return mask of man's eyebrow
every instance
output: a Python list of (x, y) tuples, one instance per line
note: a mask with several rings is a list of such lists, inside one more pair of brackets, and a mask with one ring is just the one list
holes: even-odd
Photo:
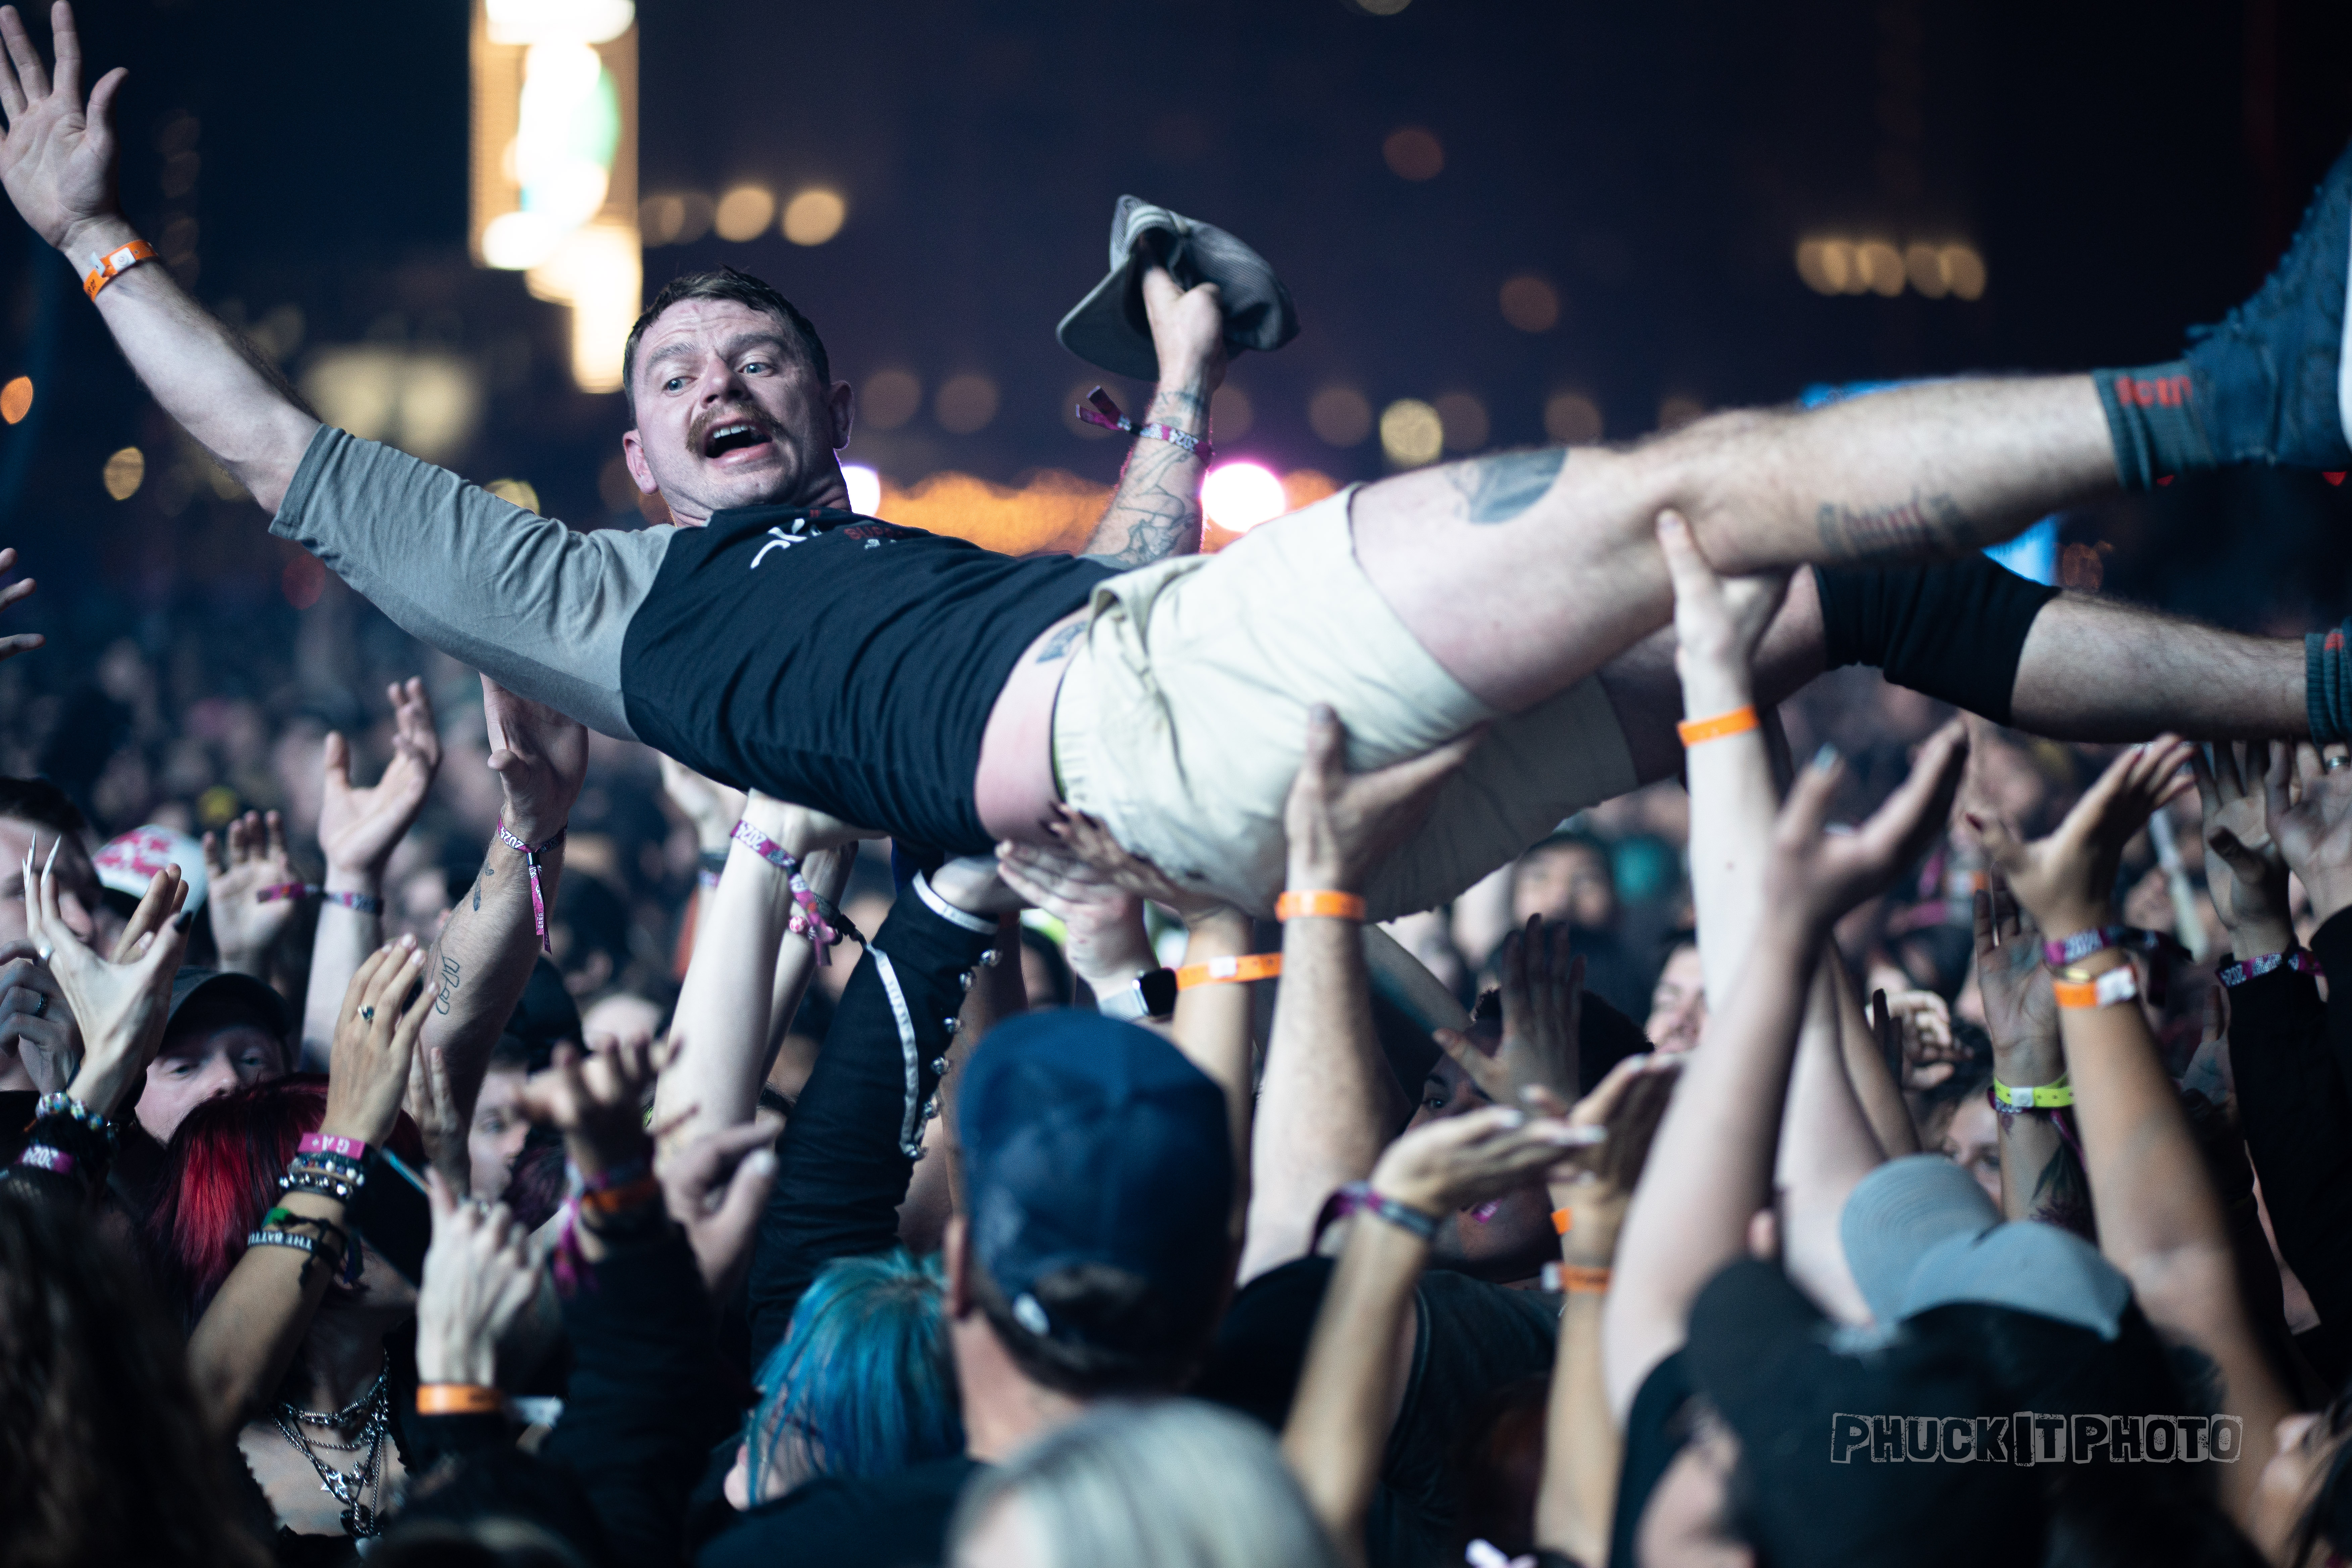
[[(782, 333), (775, 331), (756, 331), (738, 334), (724, 341), (719, 350), (722, 357), (731, 360), (748, 348), (758, 346), (772, 346), (780, 350), (788, 347)], [(690, 339), (676, 339), (652, 352), (645, 362), (648, 368), (672, 359), (691, 357), (700, 352), (700, 345)]]

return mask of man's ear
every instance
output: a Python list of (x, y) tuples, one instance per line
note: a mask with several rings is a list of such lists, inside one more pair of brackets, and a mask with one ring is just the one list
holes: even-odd
[(848, 382), (834, 382), (829, 389), (827, 400), (832, 427), (832, 447), (837, 451), (845, 447), (850, 441), (855, 414), (855, 392)]
[(646, 458), (639, 432), (633, 427), (622, 436), (622, 447), (625, 463), (633, 480), (643, 494), (651, 495), (657, 492), (658, 485), (651, 472)]
[(950, 1215), (942, 1236), (942, 1256), (946, 1295), (945, 1303), (950, 1320), (961, 1320), (977, 1310), (970, 1287), (967, 1221), (959, 1211)]

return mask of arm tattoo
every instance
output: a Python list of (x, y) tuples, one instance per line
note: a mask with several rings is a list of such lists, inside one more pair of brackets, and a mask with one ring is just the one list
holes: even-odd
[(1948, 491), (1924, 497), (1916, 489), (1906, 500), (1861, 509), (1826, 500), (1817, 509), (1817, 525), (1823, 548), (1832, 559), (1864, 563), (1883, 563), (1963, 554), (1970, 545), (1975, 525)]
[(1198, 492), (1202, 467), (1196, 456), (1171, 444), (1147, 438), (1139, 440), (1123, 471), (1119, 488), (1083, 557), (1128, 571), (1174, 554), (1190, 552), (1199, 546), (1202, 513)]
[(2072, 1150), (2062, 1141), (2044, 1164), (2035, 1181), (2027, 1216), (2092, 1239), (2096, 1236), (2091, 1200), (2084, 1176)]
[(1054, 633), (1041, 649), (1033, 663), (1038, 665), (1049, 664), (1065, 657), (1086, 630), (1085, 621), (1075, 621)]
[(438, 955), (439, 986), (435, 1001), (435, 1009), (437, 1015), (446, 1016), (450, 1009), (452, 997), (460, 987), (462, 973), (460, 963), (445, 953)]
[(1568, 454), (1564, 447), (1550, 447), (1474, 459), (1454, 466), (1445, 471), (1464, 500), (1467, 521), (1475, 524), (1505, 523), (1523, 514), (1547, 493), (1562, 468)]

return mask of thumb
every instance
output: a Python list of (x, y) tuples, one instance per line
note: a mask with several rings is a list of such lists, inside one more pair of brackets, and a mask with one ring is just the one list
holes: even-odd
[(330, 785), (349, 788), (349, 748), (344, 737), (340, 731), (330, 731), (324, 741), (322, 757), (323, 770)]
[(1976, 834), (1990, 858), (2006, 872), (2021, 858), (2024, 846), (2005, 821), (1998, 817), (1986, 817), (1971, 812), (1964, 814), (1967, 821)]
[(1720, 591), (1719, 580), (1698, 549), (1686, 521), (1677, 512), (1670, 510), (1659, 513), (1654, 529), (1667, 565), (1675, 596), (1679, 603), (1696, 595), (1711, 595)]

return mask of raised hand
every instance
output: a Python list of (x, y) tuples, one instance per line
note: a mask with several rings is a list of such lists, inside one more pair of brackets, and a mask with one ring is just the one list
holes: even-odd
[(1965, 727), (1957, 719), (1940, 729), (1920, 748), (1909, 775), (1868, 820), (1852, 833), (1825, 834), (1822, 829), (1833, 794), (1843, 773), (1843, 763), (1826, 746), (1811, 765), (1801, 770), (1776, 823), (1766, 879), (1766, 905), (1777, 918), (1811, 921), (1821, 930), (1884, 888), (1916, 860), (1945, 827), (1969, 749)]
[(1435, 1033), (1436, 1041), (1491, 1100), (1503, 1104), (1528, 1103), (1528, 1090), (1543, 1090), (1563, 1104), (1576, 1100), (1580, 1086), (1580, 1029), (1585, 966), (1582, 957), (1571, 955), (1569, 928), (1532, 915), (1525, 928), (1507, 934), (1499, 951), (1502, 1032), (1500, 1044), (1490, 1058), (1462, 1032), (1443, 1028)]
[(504, 1204), (482, 1205), (467, 1202), (436, 1172), (428, 1173), (425, 1186), (434, 1223), (417, 1293), (417, 1370), (420, 1383), (492, 1386), (496, 1377), (498, 1343), (531, 1304), (539, 1290), (540, 1270), (531, 1250), (530, 1233), (517, 1223)]
[(287, 848), (280, 813), (274, 810), (266, 815), (252, 810), (226, 824), (221, 836), (208, 831), (201, 841), (209, 878), (208, 897), (212, 927), (224, 968), (252, 974), (261, 973), (261, 960), (299, 907), (299, 900), (289, 896), (261, 902), (262, 891), (299, 881)]
[[(1057, 801), (1055, 819), (1045, 826), (1068, 855), (1087, 866), (1117, 888), (1171, 910), (1188, 921), (1224, 906), (1216, 896), (1182, 888), (1150, 860), (1129, 852), (1099, 820)], [(1009, 842), (998, 845), (1000, 858), (1006, 852)]]
[(698, 847), (706, 850), (723, 850), (730, 840), (735, 823), (743, 816), (747, 797), (744, 793), (716, 783), (663, 753), (656, 753), (664, 795), (695, 829)]
[(2203, 836), (2210, 851), (2204, 863), (2210, 898), (2242, 958), (2284, 951), (2294, 945), (2286, 862), (2270, 836), (2264, 780), (2274, 771), (2284, 785), (2293, 755), (2287, 745), (2261, 742), (2215, 744), (2210, 767), (2201, 752), (2192, 752), (2191, 764), (2200, 800)]
[(418, 1127), (429, 1163), (453, 1193), (462, 1197), (470, 1192), (471, 1168), (469, 1136), (471, 1126), (470, 1108), (463, 1105), (455, 1089), (445, 1051), (439, 1047), (421, 1044), (413, 1055), (403, 1108)]
[(350, 784), (348, 744), (340, 733), (329, 733), (324, 745), (324, 788), (319, 821), (319, 838), (331, 873), (374, 879), (421, 812), (440, 762), (441, 750), (431, 705), (421, 679), (386, 687), (395, 720), (394, 754), (375, 786), (361, 789)]
[(1152, 266), (1144, 272), (1142, 294), (1159, 364), (1159, 381), (1163, 386), (1197, 384), (1202, 393), (1212, 392), (1222, 383), (1227, 364), (1221, 293), (1216, 284), (1204, 283), (1182, 289), (1164, 267)]
[(1483, 729), (1471, 731), (1444, 746), (1382, 769), (1352, 775), (1346, 769), (1346, 731), (1333, 709), (1318, 703), (1311, 708), (1302, 763), (1286, 803), (1285, 822), (1288, 843), (1288, 888), (1297, 890), (1359, 891), (1374, 868), (1424, 821), (1439, 792), (1484, 736)]
[(1993, 1047), (1997, 1076), (2006, 1082), (2026, 1084), (2051, 1083), (2063, 1068), (2055, 1001), (2043, 967), (2037, 931), (2023, 921), (2016, 900), (1996, 870), (1989, 873), (1989, 886), (1972, 894), (1976, 966), (1987, 1029)]
[(1780, 572), (1727, 580), (1718, 577), (1699, 551), (1685, 520), (1670, 510), (1658, 517), (1657, 532), (1675, 595), (1675, 668), (1693, 713), (1728, 711), (1750, 702), (1754, 654), (1785, 596), (1789, 575)]
[(674, 1053), (674, 1046), (642, 1037), (625, 1041), (608, 1041), (586, 1056), (568, 1043), (557, 1046), (550, 1067), (527, 1080), (517, 1101), (523, 1114), (535, 1122), (551, 1126), (562, 1132), (573, 1164), (592, 1176), (647, 1156), (651, 1144), (644, 1124), (644, 1109), (656, 1077)]
[(1007, 843), (997, 846), (997, 870), (1004, 884), (1022, 898), (1061, 921), (1065, 929), (1065, 952), (1073, 970), (1098, 994), (1155, 966), (1157, 962), (1143, 921), (1141, 899), (1118, 886), (1108, 875), (1065, 851), (1025, 844)]
[[(171, 984), (184, 952), (188, 920), (177, 908), (186, 890), (175, 869), (156, 873), (141, 910), (151, 921), (142, 951), (120, 963), (104, 959), (68, 927), (60, 910), (54, 870), (55, 843), (47, 861), (37, 872), (29, 850), (23, 866), (26, 931), (58, 984), (79, 1025), (86, 1052), (66, 1091), (98, 1114), (111, 1116), (126, 1090), (144, 1070), (160, 1044), (168, 1014)], [(171, 910), (159, 931), (152, 925), (158, 910)]]
[(553, 709), (509, 691), (487, 676), (481, 678), (489, 750), (488, 765), (499, 776), (504, 797), (504, 818), (508, 830), (535, 847), (564, 827), (583, 782), (587, 761), (587, 732), (584, 726)]
[(1573, 1151), (1603, 1142), (1604, 1135), (1599, 1127), (1572, 1125), (1564, 1119), (1535, 1116), (1513, 1107), (1498, 1106), (1432, 1121), (1404, 1133), (1389, 1145), (1374, 1166), (1370, 1181), (1376, 1193), (1425, 1214), (1443, 1215), (1507, 1193), (1561, 1164)]
[[(0, 637), (0, 660), (43, 647), (46, 641), (46, 637), (37, 632)], [(33, 593), (37, 585), (35, 579), (27, 577), (0, 591), (0, 610), (15, 605)], [(17, 563), (17, 553), (14, 548), (0, 548), (0, 576), (14, 570)]]
[(2169, 734), (2124, 751), (2048, 837), (2022, 843), (2009, 824), (1969, 814), (1968, 819), (2020, 903), (2047, 935), (2056, 940), (2111, 922), (2114, 886), (2126, 847), (2156, 809), (2192, 785), (2182, 771), (2193, 749), (2189, 743)]
[(430, 1009), (436, 987), (429, 982), (419, 987), (424, 957), (411, 938), (404, 937), (373, 952), (362, 964), (347, 988), (333, 1036), (328, 1098), (320, 1131), (381, 1146), (393, 1129), (409, 1082), (416, 1039)]
[(1948, 1080), (1962, 1055), (1953, 1035), (1948, 1007), (1940, 994), (1927, 991), (1904, 991), (1890, 998), (1882, 991), (1874, 997), (1902, 1068), (1902, 1086), (1908, 1090), (1923, 1089)]
[(2352, 902), (2352, 767), (2326, 768), (2315, 749), (2304, 742), (2295, 746), (2292, 773), (2275, 759), (2263, 778), (2268, 829), (2288, 867), (2304, 883), (2319, 924)]
[(725, 1299), (746, 1265), (760, 1217), (777, 1174), (778, 1162), (771, 1147), (781, 1127), (771, 1118), (702, 1133), (656, 1162), (668, 1215), (684, 1228), (705, 1284), (714, 1299)]
[(50, 10), (57, 67), (54, 85), (16, 10), (0, 5), (0, 40), (5, 40), (8, 60), (0, 64), (0, 111), (6, 113), (7, 132), (0, 141), (0, 182), (25, 219), (50, 245), (68, 249), (82, 228), (119, 216), (115, 187), (117, 142), (112, 120), (113, 105), (128, 72), (120, 67), (106, 73), (91, 90), (85, 107), (80, 86), (81, 55), (70, 5), (60, 2)]

